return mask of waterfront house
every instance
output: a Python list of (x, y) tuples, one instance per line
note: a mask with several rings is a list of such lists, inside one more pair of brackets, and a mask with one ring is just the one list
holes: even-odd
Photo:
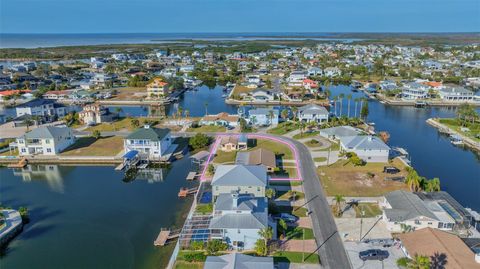
[(168, 83), (159, 78), (155, 78), (151, 83), (147, 84), (147, 91), (148, 97), (153, 98), (165, 97), (169, 94)]
[(61, 100), (68, 99), (70, 94), (71, 94), (71, 90), (65, 90), (61, 91), (48, 91), (47, 93), (43, 94), (43, 98), (46, 99), (57, 100)]
[(75, 142), (75, 138), (71, 129), (67, 127), (60, 127), (49, 126), (45, 127), (38, 127), (31, 131), (26, 133), (22, 136), (17, 138), (16, 142), (20, 156), (27, 155), (55, 155), (61, 152), (71, 145)]
[(359, 129), (351, 126), (335, 126), (337, 127), (333, 127), (320, 130), (319, 135), (328, 139), (335, 140), (337, 140), (343, 137), (348, 137), (357, 136), (361, 134), (362, 130)]
[(91, 80), (92, 85), (100, 87), (106, 87), (108, 83), (112, 83), (115, 77), (113, 75), (101, 73), (96, 73)]
[(127, 153), (130, 151), (138, 151), (142, 158), (153, 159), (159, 159), (163, 158), (168, 149), (172, 146), (172, 140), (171, 135), (169, 129), (159, 128), (150, 127), (149, 125), (145, 125), (145, 126), (136, 130), (129, 135), (124, 139), (124, 152)]
[(325, 107), (316, 105), (315, 104), (311, 104), (309, 105), (303, 106), (298, 109), (298, 118), (300, 121), (307, 122), (314, 122), (318, 123), (327, 122), (329, 118), (329, 113), (326, 109)]
[(248, 111), (248, 122), (253, 125), (258, 126), (268, 126), (272, 125), (274, 126), (278, 125), (278, 122), (279, 112), (277, 109), (261, 108), (256, 108)]
[(321, 76), (323, 73), (322, 69), (318, 67), (310, 67), (307, 71), (308, 75), (311, 76)]
[(58, 117), (62, 117), (66, 115), (68, 111), (64, 105), (56, 103), (54, 100), (44, 99), (35, 99), (20, 105), (16, 107), (16, 113), (18, 117), (25, 115), (40, 116), (44, 117), (45, 119), (49, 121), (57, 119)]
[(83, 110), (78, 113), (79, 119), (83, 124), (92, 125), (93, 125), (105, 122), (110, 122), (114, 120), (117, 116), (117, 114), (113, 113), (110, 112), (108, 108), (101, 106), (97, 104), (90, 104), (83, 107)]
[(268, 101), (266, 102), (275, 100), (276, 96), (277, 95), (273, 92), (269, 90), (263, 89), (258, 89), (254, 90), (250, 93), (253, 100), (254, 101), (255, 101), (263, 102)]
[(375, 136), (368, 135), (366, 136), (354, 136), (340, 137), (340, 145), (341, 151), (346, 152), (353, 152), (357, 154), (357, 156), (366, 162), (379, 162), (383, 163), (388, 162), (390, 147), (384, 143), (381, 139)]
[(396, 190), (385, 195), (383, 203), (382, 202), (383, 214), (382, 218), (386, 225), (387, 229), (392, 232), (401, 232), (405, 230), (416, 230), (429, 227), (432, 228), (444, 230), (452, 230), (455, 224), (454, 220), (441, 206), (434, 202), (428, 203), (424, 202), (416, 194), (403, 190)]
[(266, 169), (264, 166), (246, 165), (220, 165), (216, 168), (212, 183), (212, 193), (215, 197), (223, 193), (230, 193), (233, 191), (237, 191), (241, 194), (252, 194), (256, 197), (265, 197), (265, 190), (268, 178)]
[(480, 269), (480, 259), (479, 254), (475, 254), (469, 246), (467, 246), (466, 242), (454, 234), (430, 228), (425, 228), (412, 232), (399, 234), (398, 237), (401, 243), (401, 248), (406, 256), (411, 259), (418, 255), (435, 258), (439, 263), (443, 263), (445, 264), (434, 268), (455, 269)]
[(406, 84), (402, 87), (402, 98), (407, 100), (411, 100), (424, 99), (428, 97), (428, 87), (425, 85), (415, 82), (411, 82)]
[(274, 267), (273, 257), (264, 257), (254, 256), (238, 253), (231, 253), (226, 255), (216, 256), (208, 256), (204, 264), (204, 269), (273, 269)]
[(238, 124), (240, 116), (236, 115), (231, 115), (225, 112), (222, 112), (215, 115), (208, 115), (203, 117), (199, 122), (200, 125), (211, 125), (231, 127), (236, 127)]
[(335, 67), (328, 67), (324, 69), (324, 76), (329, 77), (333, 77), (340, 76), (341, 74), (341, 70), (339, 68)]
[(319, 86), (318, 83), (310, 79), (304, 79), (302, 83), (302, 86), (306, 89), (312, 91), (310, 92), (315, 92), (313, 91), (318, 90)]
[(306, 71), (297, 70), (291, 72), (289, 77), (287, 78), (288, 84), (289, 86), (294, 87), (299, 87), (303, 86), (303, 81), (308, 78), (307, 77), (308, 75)]
[(242, 134), (238, 136), (234, 135), (224, 136), (222, 136), (220, 143), (220, 150), (227, 152), (241, 150), (245, 150), (247, 149), (247, 145), (248, 139), (246, 135)]
[(470, 101), (474, 100), (474, 96), (475, 96), (474, 92), (464, 88), (465, 87), (445, 87), (439, 90), (439, 92), (440, 98), (444, 100), (445, 101)]
[(270, 173), (274, 172), (277, 167), (276, 162), (276, 158), (275, 153), (271, 151), (266, 149), (260, 148), (255, 150), (247, 152), (237, 152), (235, 164), (248, 165), (261, 165), (265, 166), (268, 172)]
[(237, 192), (219, 194), (216, 199), (213, 209), (213, 216), (209, 225), (211, 239), (219, 239), (226, 242), (232, 249), (245, 250), (254, 249), (255, 243), (260, 238), (259, 231), (269, 227), (268, 204), (268, 199), (265, 197), (257, 197), (252, 194), (240, 194)]

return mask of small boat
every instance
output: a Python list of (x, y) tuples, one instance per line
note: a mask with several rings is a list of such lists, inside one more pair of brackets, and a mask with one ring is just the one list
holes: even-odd
[(415, 103), (415, 107), (419, 108), (423, 108), (428, 104), (424, 101), (416, 101)]
[(223, 98), (225, 98), (229, 96), (227, 94), (223, 94), (222, 97)]
[(463, 143), (462, 137), (458, 135), (454, 134), (453, 133), (450, 137), (450, 142), (454, 145), (462, 145)]

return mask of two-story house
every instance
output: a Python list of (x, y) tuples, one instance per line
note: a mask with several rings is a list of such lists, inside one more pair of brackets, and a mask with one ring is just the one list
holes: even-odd
[(316, 105), (315, 104), (311, 104), (309, 105), (303, 106), (298, 109), (298, 118), (300, 121), (309, 122), (315, 122), (317, 123), (328, 122), (329, 117), (329, 113), (326, 109), (325, 107)]
[(136, 130), (129, 135), (124, 139), (124, 152), (127, 153), (131, 151), (137, 151), (141, 155), (149, 159), (161, 159), (165, 154), (172, 144), (172, 140), (171, 135), (169, 129), (159, 128), (150, 127), (148, 124), (143, 127)]
[(272, 125), (274, 126), (278, 125), (279, 116), (279, 112), (277, 109), (261, 108), (256, 108), (248, 111), (249, 116), (248, 117), (248, 122), (253, 125), (260, 126), (268, 126)]
[(19, 154), (20, 156), (29, 155), (55, 155), (61, 152), (71, 145), (75, 142), (75, 138), (71, 129), (67, 127), (60, 127), (49, 126), (45, 127), (40, 127), (26, 133), (22, 136), (16, 139), (16, 144), (18, 148)]
[(16, 113), (18, 117), (25, 115), (39, 116), (43, 117), (48, 120), (53, 120), (59, 117), (63, 117), (68, 113), (68, 109), (64, 105), (56, 103), (54, 100), (44, 99), (35, 99), (20, 105), (16, 107)]
[(366, 162), (379, 162), (384, 163), (388, 162), (389, 155), (390, 151), (390, 147), (384, 143), (381, 139), (375, 136), (366, 136), (360, 135), (358, 136), (348, 136), (339, 138), (340, 142), (341, 151), (346, 152), (354, 152), (360, 158)]
[(169, 92), (169, 87), (168, 83), (159, 78), (155, 78), (152, 82), (147, 85), (147, 91), (148, 97), (153, 98), (165, 97), (168, 96)]
[(237, 190), (240, 194), (252, 194), (256, 197), (265, 197), (265, 191), (268, 179), (266, 168), (264, 166), (248, 165), (219, 165), (216, 169), (212, 182), (212, 195), (215, 197), (223, 193), (230, 193)]

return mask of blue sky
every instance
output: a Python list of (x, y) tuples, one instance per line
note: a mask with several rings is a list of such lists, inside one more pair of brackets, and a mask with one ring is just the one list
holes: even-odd
[(129, 33), (198, 32), (473, 32), (480, 32), (480, 0), (305, 0), (134, 0), (130, 1), (122, 0), (0, 0), (0, 33)]

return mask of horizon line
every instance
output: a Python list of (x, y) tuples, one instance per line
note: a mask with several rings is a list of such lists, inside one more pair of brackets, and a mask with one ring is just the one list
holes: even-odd
[(353, 32), (341, 31), (336, 32), (330, 31), (323, 32), (321, 31), (284, 31), (286, 32), (278, 31), (261, 31), (257, 32), (243, 31), (237, 32), (233, 31), (229, 32), (225, 31), (220, 31), (218, 32), (72, 32), (68, 33), (64, 32), (45, 32), (41, 33), (21, 32), (0, 32), (0, 35), (59, 35), (92, 34), (480, 34), (480, 31), (460, 31), (456, 32), (448, 31), (420, 31), (416, 32), (408, 31), (383, 31), (379, 32), (373, 31), (351, 31)]

